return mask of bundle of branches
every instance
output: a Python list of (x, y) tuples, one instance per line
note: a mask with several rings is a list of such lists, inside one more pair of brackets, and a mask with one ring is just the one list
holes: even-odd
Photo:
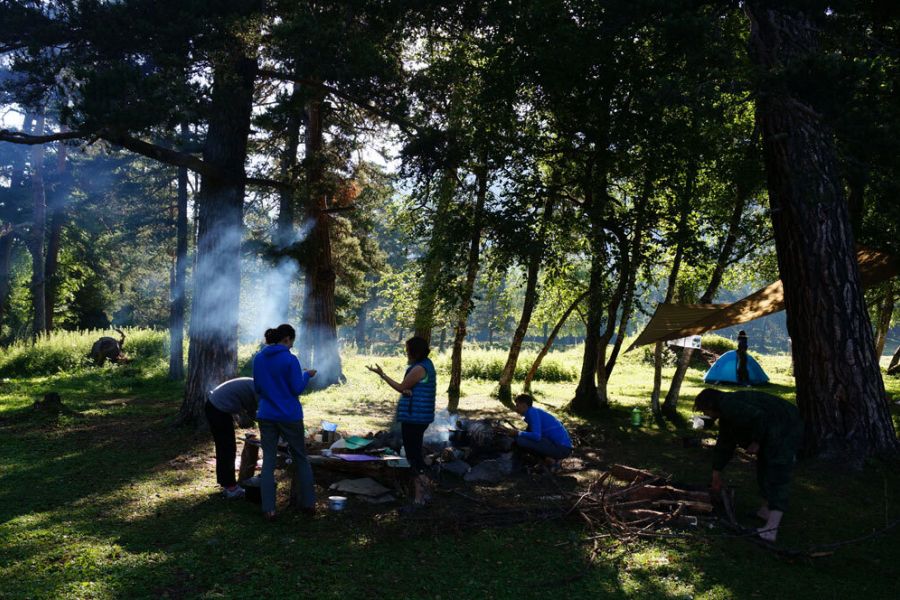
[(657, 530), (663, 527), (677, 527), (696, 526), (699, 518), (712, 515), (714, 508), (709, 492), (686, 489), (672, 483), (670, 477), (622, 465), (614, 465), (585, 491), (576, 495), (570, 512), (576, 514), (594, 531), (602, 528), (621, 539), (655, 536)]

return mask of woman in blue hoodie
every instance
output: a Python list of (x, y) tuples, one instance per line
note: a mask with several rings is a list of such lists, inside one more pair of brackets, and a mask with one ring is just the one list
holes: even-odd
[(254, 357), (253, 364), (254, 385), (259, 398), (257, 417), (261, 434), (261, 443), (263, 454), (261, 482), (262, 509), (266, 520), (272, 520), (275, 516), (275, 485), (274, 472), (277, 459), (277, 445), (279, 436), (288, 444), (293, 463), (296, 467), (300, 489), (301, 511), (311, 515), (315, 513), (315, 500), (312, 471), (306, 455), (302, 406), (298, 399), (312, 377), (316, 375), (316, 370), (303, 370), (297, 358), (290, 352), (295, 340), (295, 330), (287, 323), (265, 332), (266, 346)]

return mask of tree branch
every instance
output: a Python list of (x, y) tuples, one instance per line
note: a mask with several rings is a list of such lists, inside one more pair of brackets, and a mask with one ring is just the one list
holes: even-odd
[(44, 144), (58, 141), (83, 138), (88, 137), (95, 132), (79, 130), (58, 132), (54, 134), (40, 135), (32, 135), (21, 132), (4, 129), (0, 130), (0, 141), (23, 145), (33, 145)]
[[(74, 139), (97, 138), (140, 155), (171, 166), (184, 167), (205, 177), (216, 177), (225, 179), (229, 176), (211, 167), (203, 160), (189, 153), (182, 152), (151, 143), (132, 136), (105, 130), (94, 131), (84, 130), (65, 131), (53, 134), (37, 136), (9, 130), (0, 130), (0, 141), (26, 145), (34, 145)], [(283, 189), (290, 189), (290, 183), (266, 178), (247, 177), (243, 181), (248, 185), (255, 185)]]
[(355, 105), (369, 113), (397, 126), (406, 133), (417, 132), (419, 128), (405, 119), (398, 117), (363, 100), (354, 97), (334, 87), (319, 81), (298, 77), (273, 69), (262, 68), (258, 72), (259, 76), (291, 82), (296, 84), (315, 88), (342, 99)]

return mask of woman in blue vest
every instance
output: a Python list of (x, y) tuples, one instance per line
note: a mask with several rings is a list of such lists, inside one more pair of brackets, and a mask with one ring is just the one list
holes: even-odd
[(261, 444), (263, 452), (261, 475), (262, 510), (265, 518), (272, 521), (275, 517), (275, 481), (274, 474), (277, 458), (277, 444), (280, 436), (287, 443), (293, 463), (297, 471), (300, 494), (301, 511), (310, 515), (315, 514), (315, 503), (313, 475), (306, 455), (303, 420), (303, 409), (298, 397), (316, 374), (316, 370), (302, 370), (298, 358), (290, 352), (296, 337), (294, 329), (287, 323), (265, 332), (266, 345), (253, 359), (253, 383), (259, 398), (257, 417), (261, 434)]
[(400, 393), (397, 414), (397, 419), (401, 424), (401, 433), (407, 459), (415, 475), (415, 494), (413, 507), (417, 508), (425, 505), (430, 499), (430, 481), (425, 472), (426, 468), (423, 453), (423, 437), (428, 425), (434, 421), (436, 389), (436, 374), (434, 365), (428, 357), (430, 351), (427, 340), (417, 336), (406, 341), (406, 349), (408, 364), (403, 380), (398, 382), (387, 376), (380, 365), (366, 367), (378, 375), (395, 390)]

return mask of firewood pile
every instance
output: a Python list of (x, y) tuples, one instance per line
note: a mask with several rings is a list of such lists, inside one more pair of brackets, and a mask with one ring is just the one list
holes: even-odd
[(592, 531), (603, 529), (615, 537), (622, 538), (652, 537), (660, 528), (692, 528), (697, 526), (701, 520), (712, 518), (715, 509), (709, 492), (686, 489), (672, 483), (670, 477), (623, 465), (614, 465), (583, 492), (569, 495), (574, 499), (570, 512), (581, 518)]

